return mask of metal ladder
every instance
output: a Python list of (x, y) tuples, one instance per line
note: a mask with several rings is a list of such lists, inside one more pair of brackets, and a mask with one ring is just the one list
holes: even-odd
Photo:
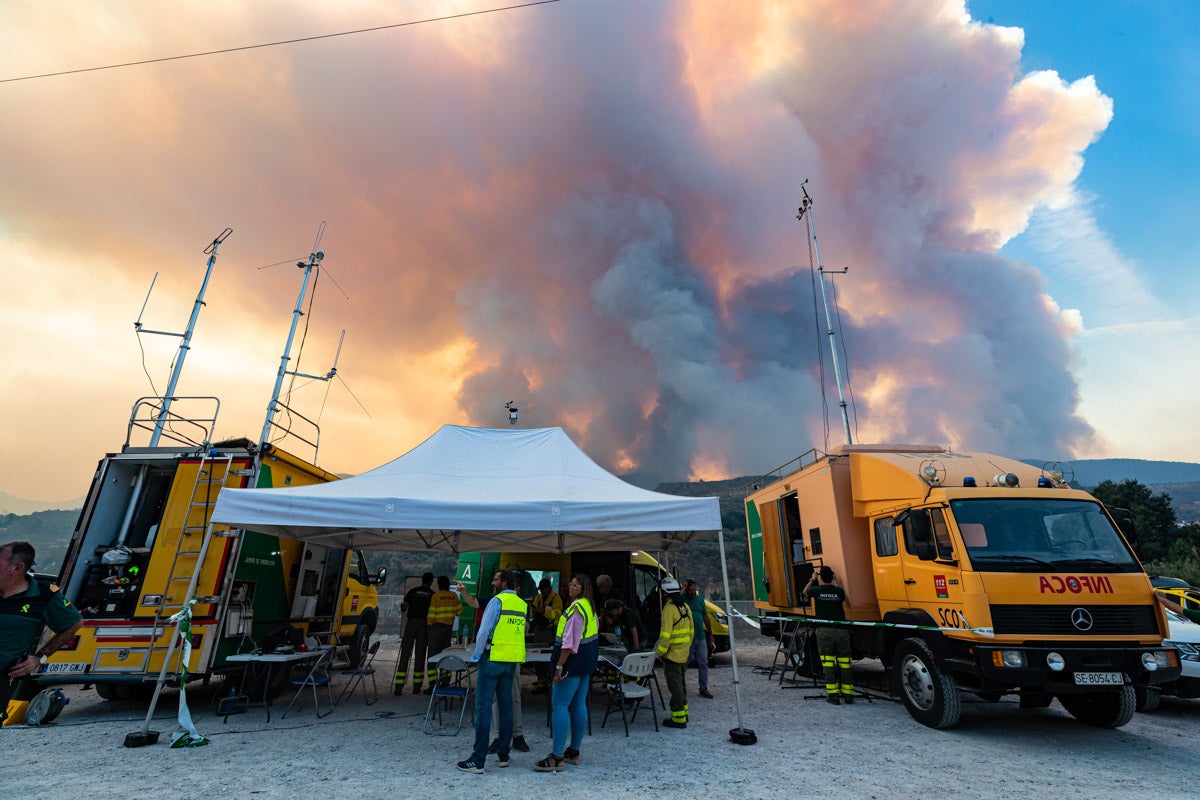
[[(166, 653), (172, 649), (173, 637), (163, 643), (160, 636), (165, 618), (172, 616), (189, 602), (189, 588), (195, 586), (199, 579), (211, 538), (232, 535), (234, 531), (211, 533), (208, 521), (213, 503), (231, 473), (234, 456), (218, 454), (214, 450), (204, 455), (199, 465), (161, 600), (156, 610), (151, 643), (145, 663), (147, 671), (156, 653)], [(209, 602), (218, 602), (213, 597)]]

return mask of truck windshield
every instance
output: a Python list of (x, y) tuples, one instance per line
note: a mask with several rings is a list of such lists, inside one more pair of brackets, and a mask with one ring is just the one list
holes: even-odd
[(972, 564), (977, 571), (1033, 572), (1066, 571), (1077, 573), (1135, 572), (1141, 569), (1133, 555), (1098, 503), (1089, 501), (1030, 498), (1005, 499), (963, 499), (951, 501), (950, 507)]

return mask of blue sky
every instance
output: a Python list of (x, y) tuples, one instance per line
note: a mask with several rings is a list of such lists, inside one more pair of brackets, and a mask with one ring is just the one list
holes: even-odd
[[(1086, 166), (1078, 182), (1082, 190), (1095, 196), (1091, 207), (1098, 223), (1126, 257), (1137, 263), (1151, 290), (1182, 316), (1195, 316), (1200, 274), (1193, 268), (1200, 256), (1200, 227), (1197, 223), (1196, 188), (1200, 165), (1200, 3), (1183, 0), (1158, 0), (1154, 2), (1054, 0), (1050, 2), (1028, 2), (1021, 0), (970, 0), (968, 10), (980, 21), (1023, 28), (1025, 36), (1022, 64), (1027, 71), (1054, 69), (1067, 82), (1093, 74), (1101, 91), (1114, 100), (1114, 118), (1105, 132), (1085, 153)], [(1008, 243), (1003, 253), (1037, 262), (1038, 256), (1024, 236)], [(1052, 294), (1067, 301), (1073, 287), (1055, 280), (1050, 272)]]
[(1077, 257), (1100, 264), (1099, 272), (1109, 275), (1127, 270), (1105, 296), (1068, 253), (1056, 249), (1063, 231), (1046, 211), (1035, 212), (1028, 231), (1007, 243), (1000, 254), (1032, 263), (1046, 276), (1048, 291), (1063, 308), (1081, 308), (1086, 332), (1076, 340), (1083, 412), (1108, 438), (1109, 448), (1089, 454), (1200, 461), (1197, 448), (1200, 426), (1192, 410), (1197, 387), (1193, 353), (1197, 342), (1200, 244), (1195, 201), (1200, 158), (1200, 57), (1195, 38), (1200, 31), (1200, 3), (1177, 0), (1150, 2), (1039, 2), (970, 0), (968, 8), (976, 20), (1024, 29), (1023, 71), (1054, 70), (1068, 83), (1092, 74), (1100, 90), (1113, 100), (1113, 120), (1083, 155), (1086, 163), (1075, 187), (1097, 228), (1084, 236), (1101, 242), (1095, 251), (1076, 241)]

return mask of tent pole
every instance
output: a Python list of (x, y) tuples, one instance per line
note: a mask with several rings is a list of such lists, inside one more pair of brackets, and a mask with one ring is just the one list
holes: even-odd
[(754, 744), (757, 740), (753, 731), (744, 727), (741, 708), (740, 683), (736, 650), (735, 631), (735, 618), (732, 611), (730, 589), (724, 543), (723, 530), (718, 530), (719, 543), (725, 599), (726, 614), (728, 623), (735, 703), (738, 723), (738, 727), (730, 731), (730, 738), (734, 743), (746, 745)]

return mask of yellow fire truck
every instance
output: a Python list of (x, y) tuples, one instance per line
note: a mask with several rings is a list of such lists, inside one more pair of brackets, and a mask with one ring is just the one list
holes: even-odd
[[(370, 573), (363, 553), (209, 525), (209, 518), (221, 488), (298, 486), (334, 480), (338, 477), (279, 448), (273, 441), (294, 440), (312, 449), (314, 462), (319, 441), (319, 426), (279, 401), (285, 376), (327, 381), (336, 374), (336, 365), (324, 376), (305, 375), (287, 367), (309, 282), (314, 281), (325, 252), (317, 249), (298, 265), (304, 272), (260, 441), (242, 439), (214, 442), (220, 403), (217, 397), (180, 397), (175, 391), (220, 245), (232, 231), (228, 227), (206, 248), (207, 270), (184, 333), (147, 330), (135, 322), (137, 334), (162, 334), (182, 339), (164, 394), (134, 402), (122, 451), (105, 456), (99, 463), (57, 581), (65, 595), (81, 612), (85, 621), (79, 634), (53, 655), (37, 676), (39, 684), (92, 684), (105, 699), (128, 699), (150, 695), (161, 676), (175, 680), (182, 673), (181, 648), (171, 648), (176, 626), (167, 620), (191, 603), (191, 656), (186, 666), (188, 679), (206, 678), (225, 669), (227, 658), (285, 637), (323, 634), (350, 643), (350, 659), (356, 664), (379, 620), (377, 588), (386, 572)], [(281, 411), (287, 427), (274, 421)]]
[(258, 647), (280, 626), (293, 627), (305, 635), (332, 633), (351, 644), (351, 659), (366, 645), (378, 622), (377, 587), (385, 573), (370, 574), (363, 552), (328, 548), (241, 530), (214, 530), (207, 548), (202, 548), (212, 507), (222, 487), (305, 485), (337, 478), (269, 444), (258, 449), (245, 440), (216, 443), (201, 450), (177, 447), (131, 448), (101, 459), (58, 579), (64, 593), (85, 617), (81, 631), (42, 668), (39, 683), (90, 683), (106, 699), (129, 699), (150, 695), (175, 629), (164, 621), (188, 603), (187, 589), (196, 574), (188, 677), (204, 678), (223, 669), (226, 657)]
[(1054, 697), (1076, 718), (1102, 727), (1118, 727), (1130, 721), (1139, 691), (1177, 678), (1181, 672), (1177, 652), (1161, 644), (1169, 628), (1145, 572), (1103, 505), (1086, 492), (1069, 488), (1060, 471), (983, 453), (957, 453), (926, 445), (842, 445), (825, 454), (814, 451), (756, 482), (745, 500), (756, 606), (784, 614), (793, 631), (796, 658), (816, 674), (813, 617), (804, 589), (818, 568), (830, 565), (846, 593), (846, 615), (856, 656), (879, 658), (889, 671), (891, 687), (915, 719), (933, 728), (951, 728), (960, 722), (960, 693), (969, 692), (991, 702), (1015, 692), (1024, 707), (1046, 707)]

